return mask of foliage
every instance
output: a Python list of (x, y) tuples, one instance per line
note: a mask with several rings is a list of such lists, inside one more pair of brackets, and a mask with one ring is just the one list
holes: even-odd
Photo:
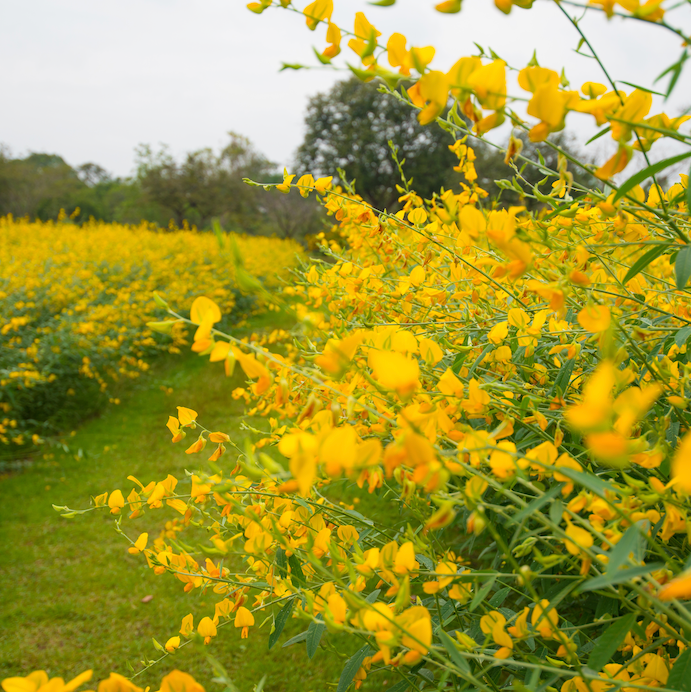
[[(232, 269), (228, 269), (228, 248), (211, 235), (185, 230), (162, 232), (147, 225), (129, 226), (92, 222), (79, 227), (67, 222), (31, 223), (6, 217), (0, 220), (0, 409), (0, 443), (11, 446), (41, 443), (44, 436), (53, 434), (98, 409), (109, 399), (108, 384), (118, 380), (136, 378), (149, 367), (150, 359), (159, 352), (178, 352), (187, 332), (180, 323), (158, 327), (174, 336), (163, 338), (145, 327), (157, 308), (152, 294), (156, 289), (173, 299), (187, 302), (203, 290), (221, 304), (226, 313), (232, 312), (238, 290)], [(287, 240), (228, 235), (248, 257), (248, 270), (268, 278), (270, 287), (293, 266), (299, 246)]]
[(349, 80), (338, 83), (326, 93), (318, 94), (310, 99), (305, 120), (305, 137), (297, 152), (296, 165), (300, 171), (322, 176), (334, 175), (339, 168), (345, 172), (345, 182), (355, 181), (356, 188), (365, 201), (380, 208), (397, 209), (400, 194), (395, 187), (401, 183), (401, 176), (393, 159), (389, 141), (396, 148), (399, 159), (405, 161), (405, 172), (421, 195), (427, 197), (444, 185), (448, 185), (455, 159), (448, 147), (454, 140), (440, 128), (425, 128), (418, 123), (415, 113), (406, 103), (388, 94), (380, 92), (375, 85), (364, 83), (352, 76)]
[(188, 153), (182, 162), (177, 162), (166, 148), (156, 152), (146, 145), (137, 150), (137, 177), (146, 199), (162, 208), (180, 227), (185, 220), (200, 227), (209, 227), (212, 218), (219, 218), (223, 224), (249, 232), (254, 232), (261, 223), (256, 192), (242, 184), (243, 177), (253, 177), (264, 178), (273, 172), (275, 165), (255, 151), (248, 139), (231, 132), (230, 143), (216, 155), (210, 148)]
[[(322, 176), (334, 175), (339, 169), (345, 174), (341, 184), (350, 183), (363, 200), (379, 209), (398, 210), (402, 175), (422, 198), (428, 198), (443, 187), (450, 188), (464, 179), (459, 170), (453, 170), (458, 161), (449, 147), (454, 141), (452, 134), (441, 128), (432, 128), (421, 125), (406, 98), (406, 81), (399, 86), (399, 92), (391, 93), (386, 87), (352, 78), (335, 85), (331, 90), (310, 99), (305, 120), (305, 137), (296, 154), (297, 171)], [(531, 208), (542, 204), (538, 201), (525, 198), (515, 190), (501, 189), (495, 182), (513, 176), (513, 170), (502, 149), (488, 142), (478, 141), (474, 149), (478, 185), (505, 206), (524, 204)], [(535, 185), (546, 195), (552, 190), (551, 184), (560, 176), (546, 175), (547, 170), (557, 171), (559, 152), (546, 144), (531, 142), (526, 135), (518, 135), (524, 156), (535, 162), (541, 155), (546, 166), (543, 171), (533, 166), (524, 169), (521, 174), (529, 185)], [(572, 157), (578, 156), (571, 140), (561, 132), (550, 138), (558, 147)], [(590, 173), (579, 169), (575, 173), (575, 181), (582, 186), (592, 187), (598, 184)]]
[[(161, 662), (190, 644), (210, 645), (228, 627), (245, 640), (267, 626), (270, 648), (281, 641), (285, 624), (295, 618), (305, 629), (283, 646), (305, 643), (307, 657), (342, 633), (352, 642), (335, 689), (384, 687), (383, 679), (397, 679), (392, 689), (521, 690), (592, 692), (620, 689), (689, 690), (691, 614), (681, 601), (691, 599), (688, 509), (691, 480), (688, 341), (691, 336), (688, 177), (663, 191), (656, 174), (691, 156), (683, 116), (649, 115), (654, 100), (647, 89), (592, 82), (572, 91), (559, 73), (530, 62), (509, 85), (507, 64), (493, 54), (463, 57), (446, 72), (430, 69), (434, 48), (413, 47), (397, 32), (384, 43), (363, 13), (356, 14), (352, 33), (331, 23), (332, 0), (314, 0), (303, 11), (308, 29), (326, 28), (327, 46), (318, 59), (328, 64), (338, 55), (342, 36), (361, 61), (350, 68), (364, 81), (379, 77), (390, 89), (417, 74), (406, 93), (422, 125), (436, 123), (454, 135), (453, 151), (465, 183), (426, 198), (403, 185), (397, 214), (381, 211), (327, 177), (285, 175), (277, 192), (316, 196), (333, 218), (341, 239), (323, 243), (333, 262), (312, 261), (275, 303), (297, 317), (292, 339), (247, 341), (221, 328), (222, 309), (208, 297), (196, 298), (188, 321), (169, 304), (168, 315), (195, 326), (193, 350), (246, 374), (248, 385), (237, 392), (266, 423), (252, 427), (256, 442), (243, 448), (184, 401), (166, 423), (175, 444), (188, 437), (186, 454), (211, 453), (183, 478), (128, 477), (128, 485), (96, 496), (88, 509), (55, 508), (66, 518), (90, 512), (112, 514), (129, 547), (155, 573), (177, 579), (185, 592), (214, 596), (214, 607), (195, 608), (158, 648)], [(514, 129), (504, 153), (515, 174), (499, 185), (541, 205), (536, 209), (497, 207), (477, 183), (472, 142), (508, 120)], [(579, 161), (547, 138), (577, 112), (593, 119), (613, 141), (617, 152), (598, 167)], [(689, 43), (658, 2), (580, 5), (578, 11), (616, 13)], [(520, 133), (557, 151), (557, 168), (523, 156)], [(653, 165), (647, 153), (661, 136), (678, 142), (682, 153)], [(524, 164), (555, 178), (548, 195), (521, 175)], [(603, 68), (579, 23), (561, 3), (566, 25)], [(137, 528), (152, 510), (173, 517), (156, 533)], [(645, 168), (621, 183), (614, 181), (638, 152)], [(270, 7), (297, 12), (287, 0), (249, 3), (258, 15)], [(371, 503), (342, 502), (353, 485), (369, 490)], [(571, 168), (593, 174), (608, 186), (583, 188)], [(672, 91), (686, 57), (666, 70)], [(396, 519), (378, 519), (376, 505), (400, 510)], [(533, 3), (496, 0), (503, 13)], [(243, 284), (266, 296), (260, 283), (247, 273)], [(439, 3), (440, 12), (457, 13), (460, 1)]]

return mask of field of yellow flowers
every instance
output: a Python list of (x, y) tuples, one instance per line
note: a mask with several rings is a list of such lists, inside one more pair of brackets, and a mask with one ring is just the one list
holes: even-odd
[[(687, 114), (663, 112), (689, 55), (690, 34), (677, 3), (666, 9), (662, 0), (554, 2), (565, 39), (592, 61), (593, 80), (572, 87), (560, 65), (509, 65), (492, 51), (461, 57), (443, 69), (431, 68), (437, 52), (396, 32), (386, 37), (359, 11), (347, 27), (333, 23), (334, 1), (316, 0), (299, 10), (288, 0), (262, 0), (248, 5), (252, 13), (289, 12), (326, 39), (318, 63), (331, 64), (347, 40), (349, 69), (417, 109), (419, 121), (448, 131), (464, 182), (423, 199), (402, 172), (398, 213), (372, 208), (347, 181), (285, 173), (278, 192), (316, 196), (335, 225), (321, 249), (332, 260), (310, 262), (282, 292), (296, 317), (289, 342), (278, 349), (270, 336), (244, 339), (223, 327), (224, 308), (209, 290), (189, 303), (160, 303), (175, 323), (194, 328), (192, 351), (209, 355), (214, 367), (244, 372), (246, 383), (233, 391), (261, 421), (244, 427), (252, 436), (241, 448), (232, 428), (208, 418), (196, 401), (179, 400), (164, 424), (186, 463), (185, 475), (134, 471), (78, 508), (54, 506), (67, 520), (91, 513), (114, 518), (124, 547), (157, 577), (175, 583), (189, 609), (127, 680), (102, 685), (139, 692), (138, 680), (156, 668), (167, 674), (190, 648), (213, 651), (219, 639), (256, 647), (262, 632), (269, 647), (301, 647), (309, 660), (322, 650), (341, 660), (335, 690), (513, 692), (691, 692), (691, 361), (691, 196), (687, 174), (671, 175), (672, 166), (691, 159)], [(683, 56), (660, 72), (665, 93), (612, 79), (579, 18), (594, 15), (616, 27), (644, 24), (651, 31), (650, 56), (663, 37), (678, 44)], [(506, 122), (512, 126), (503, 146), (511, 177), (497, 183), (518, 192), (526, 204), (508, 207), (478, 186), (472, 142)], [(597, 126), (611, 149), (596, 166), (565, 151), (548, 138), (578, 116)], [(544, 142), (559, 155), (555, 168), (521, 153), (524, 141)], [(33, 678), (13, 678), (5, 692), (62, 686), (36, 671)], [(539, 11), (531, 0), (495, 0), (497, 19), (516, 10)], [(237, 690), (222, 663), (208, 655), (218, 682)], [(195, 684), (178, 672), (160, 684), (166, 690)], [(661, 137), (679, 152), (665, 160), (654, 159)], [(588, 188), (574, 179), (575, 166), (600, 180)], [(435, 5), (446, 16), (462, 11), (460, 0)], [(533, 185), (521, 173), (532, 165), (547, 177)]]
[[(95, 410), (110, 398), (109, 384), (135, 378), (148, 369), (151, 358), (161, 352), (177, 353), (186, 340), (183, 325), (170, 329), (170, 336), (162, 336), (145, 327), (157, 310), (152, 293), (157, 290), (169, 300), (186, 302), (202, 293), (213, 297), (227, 314), (232, 313), (238, 299), (247, 303), (237, 288), (235, 263), (228, 255), (225, 237), (191, 230), (160, 230), (150, 225), (128, 226), (91, 222), (79, 227), (63, 219), (53, 224), (8, 218), (0, 218), (0, 449), (10, 450), (37, 443)], [(301, 248), (295, 243), (271, 238), (238, 236), (233, 239), (245, 262), (245, 272), (266, 279), (268, 286), (276, 286), (295, 264)]]

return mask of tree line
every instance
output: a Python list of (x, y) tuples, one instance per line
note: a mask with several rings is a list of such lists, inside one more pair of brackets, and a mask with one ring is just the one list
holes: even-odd
[[(77, 223), (93, 218), (109, 222), (137, 223), (144, 219), (162, 227), (192, 225), (206, 229), (216, 217), (225, 228), (252, 234), (267, 234), (299, 239), (319, 231), (323, 223), (319, 206), (296, 195), (269, 194), (243, 183), (243, 177), (270, 183), (282, 179), (278, 166), (260, 153), (246, 137), (230, 131), (228, 144), (219, 151), (206, 148), (188, 153), (178, 161), (165, 146), (157, 149), (141, 144), (135, 151), (135, 174), (126, 178), (114, 177), (98, 164), (88, 163), (73, 168), (57, 154), (35, 153), (15, 159), (6, 147), (0, 147), (0, 215), (27, 216), (44, 220), (55, 219), (62, 208), (70, 215), (78, 208)], [(462, 179), (460, 173), (450, 173), (457, 158), (449, 148), (453, 138), (441, 128), (419, 126), (414, 110), (390, 94), (380, 92), (376, 86), (353, 78), (337, 83), (329, 92), (315, 95), (309, 102), (305, 119), (305, 136), (294, 157), (292, 172), (309, 172), (316, 176), (334, 175), (340, 182), (352, 182), (363, 199), (380, 209), (397, 210), (401, 172), (392, 156), (392, 146), (405, 175), (424, 198), (442, 187), (453, 189)], [(514, 171), (503, 161), (503, 154), (478, 141), (474, 145), (479, 185), (505, 205), (520, 203), (516, 192), (499, 189), (495, 181), (512, 177)], [(557, 170), (556, 154), (548, 146), (525, 143), (527, 149), (539, 147), (547, 167)], [(529, 182), (536, 183), (545, 176), (536, 169), (526, 169), (522, 174)], [(551, 180), (543, 181), (545, 194), (551, 190)], [(568, 149), (568, 140), (562, 135), (560, 145)]]

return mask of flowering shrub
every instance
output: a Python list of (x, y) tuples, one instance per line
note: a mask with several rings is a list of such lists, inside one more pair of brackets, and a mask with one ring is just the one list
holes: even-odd
[[(145, 326), (155, 313), (154, 289), (183, 304), (203, 291), (214, 298), (228, 315), (235, 304), (237, 289), (233, 264), (214, 236), (189, 230), (161, 231), (144, 223), (139, 227), (90, 222), (81, 227), (60, 221), (56, 223), (29, 222), (8, 217), (0, 219), (0, 432), (0, 442), (10, 446), (40, 443), (43, 435), (53, 433), (93, 410), (108, 397), (108, 383), (141, 375), (157, 352), (178, 353), (187, 333), (181, 324), (169, 326), (171, 338), (162, 338)], [(247, 259), (247, 268), (277, 284), (277, 277), (294, 265), (299, 246), (292, 242), (266, 238), (237, 237), (237, 246)]]
[[(246, 374), (249, 386), (237, 393), (268, 421), (247, 449), (238, 449), (226, 433), (204, 427), (204, 415), (181, 405), (167, 423), (174, 443), (185, 441), (186, 454), (211, 454), (183, 479), (137, 479), (94, 498), (93, 507), (78, 512), (57, 506), (65, 517), (94, 510), (113, 513), (130, 546), (155, 573), (178, 579), (184, 593), (216, 594), (214, 609), (189, 614), (159, 649), (163, 661), (193, 640), (211, 646), (225, 626), (251, 639), (254, 627), (269, 627), (272, 648), (291, 617), (304, 621), (303, 631), (282, 645), (304, 644), (308, 658), (335, 632), (347, 632), (354, 641), (336, 687), (381, 689), (392, 674), (397, 681), (388, 689), (587, 691), (691, 688), (691, 614), (681, 601), (691, 598), (688, 499), (691, 488), (688, 340), (691, 336), (688, 177), (664, 190), (655, 175), (691, 154), (681, 118), (649, 114), (653, 97), (644, 88), (626, 92), (592, 81), (573, 92), (557, 72), (532, 63), (517, 73), (521, 96), (510, 96), (505, 62), (482, 55), (462, 58), (446, 73), (429, 69), (435, 49), (410, 47), (400, 33), (380, 44), (376, 28), (359, 12), (348, 44), (361, 60), (353, 69), (363, 80), (380, 76), (389, 87), (412, 75), (414, 84), (399, 95), (419, 109), (421, 122), (437, 122), (456, 137), (452, 145), (467, 183), (422, 200), (401, 178), (402, 210), (393, 215), (369, 207), (350, 188), (333, 186), (331, 180), (287, 175), (278, 192), (318, 196), (341, 236), (323, 245), (333, 263), (314, 262), (283, 293), (299, 317), (290, 348), (240, 339), (219, 326), (222, 310), (211, 295), (195, 299), (189, 321), (169, 307), (170, 317), (195, 325), (193, 349)], [(616, 141), (617, 153), (593, 171), (608, 186), (589, 190), (575, 186), (568, 166), (584, 165), (563, 156), (552, 191), (524, 185), (519, 166), (545, 164), (522, 159), (520, 139), (512, 135), (505, 150), (516, 176), (502, 183), (541, 203), (534, 214), (522, 207), (504, 208), (475, 185), (472, 139), (507, 121), (537, 142), (560, 128), (574, 112), (591, 117)], [(651, 29), (685, 35), (670, 25), (659, 1), (584, 5), (652, 24)], [(325, 64), (338, 55), (344, 30), (331, 23), (332, 1), (316, 0), (303, 10), (309, 29), (326, 26)], [(685, 145), (682, 153), (657, 165), (644, 159), (653, 142), (663, 136)], [(138, 532), (135, 522), (149, 510), (173, 515), (156, 535)], [(645, 168), (622, 183), (612, 181), (638, 150)], [(249, 4), (254, 12), (292, 4), (267, 0)], [(533, 3), (496, 1), (502, 12)], [(440, 12), (456, 13), (461, 2), (439, 3)], [(580, 25), (559, 5), (579, 40)], [(526, 115), (512, 110), (527, 100)], [(683, 60), (668, 73), (679, 77)]]

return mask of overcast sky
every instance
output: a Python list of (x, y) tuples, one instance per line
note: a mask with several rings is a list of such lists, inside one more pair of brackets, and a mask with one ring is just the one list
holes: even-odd
[[(0, 95), (0, 139), (16, 156), (36, 151), (61, 154), (72, 166), (92, 161), (121, 176), (132, 173), (135, 145), (167, 143), (176, 155), (199, 148), (223, 146), (229, 129), (248, 136), (259, 150), (278, 163), (287, 163), (302, 139), (304, 113), (309, 96), (327, 89), (345, 73), (328, 70), (278, 72), (282, 61), (315, 64), (311, 46), (324, 47), (324, 29), (310, 33), (299, 15), (272, 9), (259, 16), (248, 11), (243, 0), (0, 0)], [(414, 46), (432, 44), (440, 48), (432, 66), (446, 71), (456, 58), (476, 52), (473, 42), (491, 47), (512, 66), (524, 67), (536, 46), (541, 65), (558, 69), (565, 65), (574, 89), (586, 80), (605, 81), (595, 62), (574, 54), (579, 39), (552, 0), (538, 0), (533, 11), (516, 10), (508, 17), (495, 10), (492, 0), (466, 0), (460, 15), (441, 15), (433, 11), (434, 0), (399, 0), (395, 8), (372, 7), (362, 0), (336, 0), (335, 20), (349, 25), (355, 12), (362, 9), (387, 38), (393, 31), (403, 32)], [(679, 39), (662, 29), (639, 22), (607, 21), (599, 14), (585, 20), (583, 26), (615, 78), (648, 86), (659, 72), (678, 58), (682, 50)], [(691, 105), (691, 67), (676, 89), (677, 98), (663, 107), (671, 114)], [(691, 9), (677, 15), (679, 22), (691, 27)], [(584, 132), (588, 127), (583, 120), (574, 126)], [(342, 56), (355, 63), (345, 46)], [(300, 9), (308, 1), (295, 2)]]

